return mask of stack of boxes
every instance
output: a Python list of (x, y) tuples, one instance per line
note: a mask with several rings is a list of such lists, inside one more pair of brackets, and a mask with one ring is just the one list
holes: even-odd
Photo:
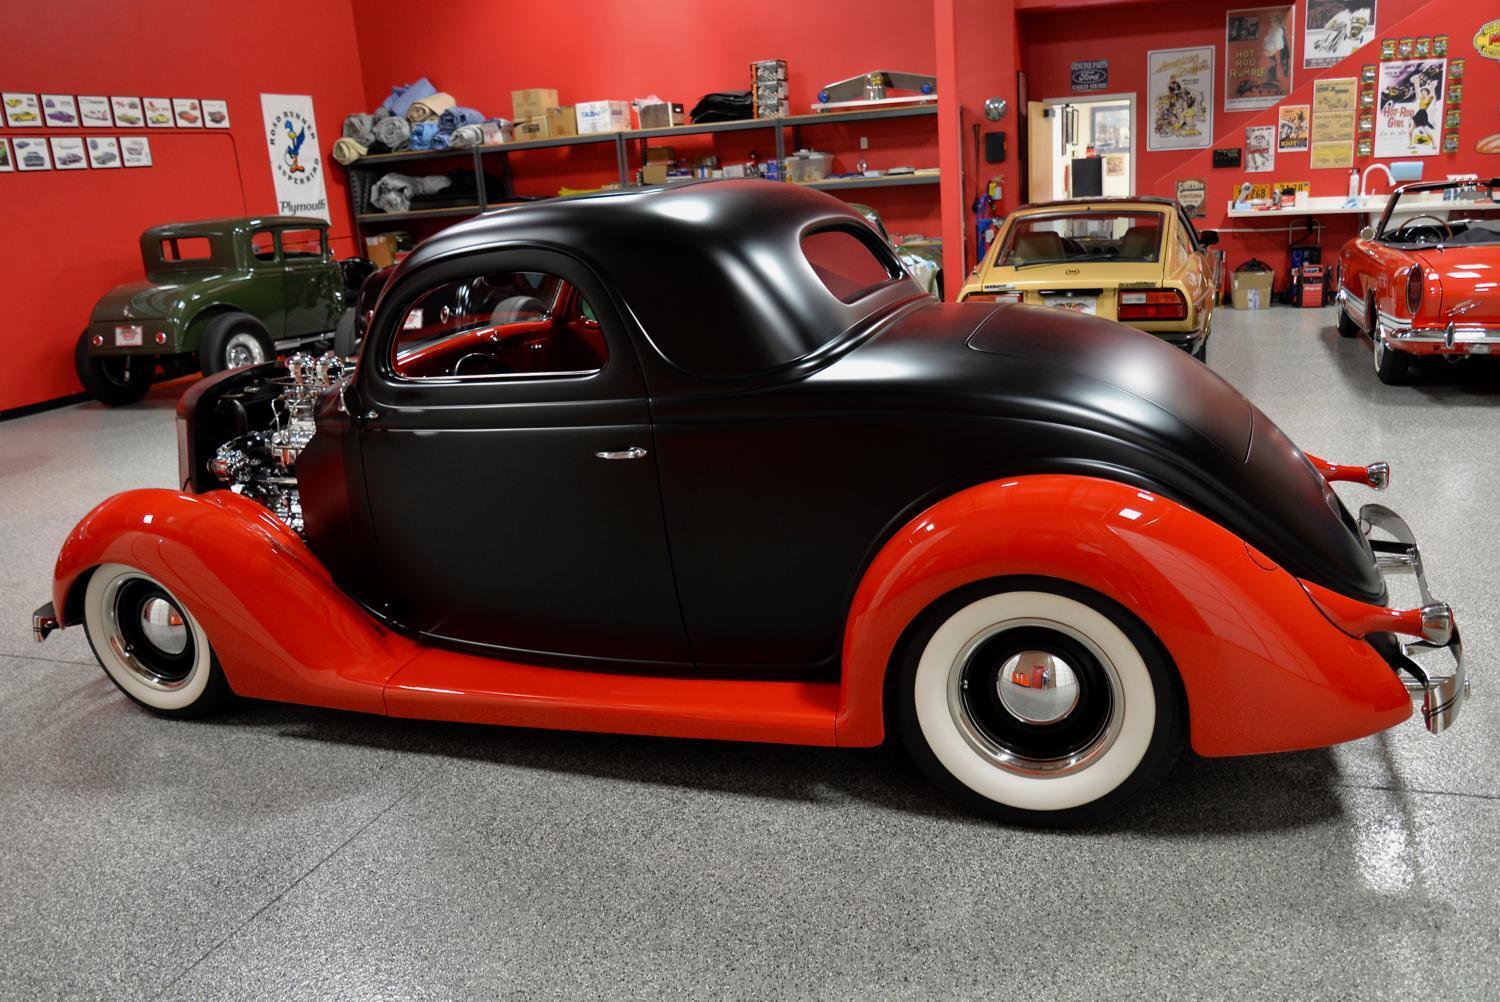
[(522, 141), (573, 136), (580, 134), (574, 108), (559, 107), (556, 89), (533, 88), (512, 92), (515, 141)]
[(779, 118), (789, 116), (787, 63), (783, 60), (763, 60), (750, 63), (754, 112), (755, 118)]

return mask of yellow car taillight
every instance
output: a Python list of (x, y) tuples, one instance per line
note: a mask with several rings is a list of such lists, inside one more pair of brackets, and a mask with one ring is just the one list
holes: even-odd
[(1119, 293), (1117, 317), (1120, 321), (1138, 320), (1185, 320), (1188, 315), (1188, 307), (1185, 298), (1180, 291), (1173, 289), (1148, 289), (1144, 290), (1123, 290)]

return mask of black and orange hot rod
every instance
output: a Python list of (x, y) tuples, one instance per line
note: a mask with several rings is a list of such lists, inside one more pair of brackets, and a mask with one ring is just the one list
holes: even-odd
[[(1411, 716), (1414, 691), (1430, 731), (1450, 725), (1468, 693), (1452, 610), (1432, 598), (1407, 524), (1377, 503), (1348, 512), (1329, 481), (1384, 485), (1384, 465), (1342, 467), (1307, 455), (1211, 370), (1149, 335), (1103, 320), (1021, 305), (934, 303), (859, 215), (825, 194), (767, 182), (736, 180), (561, 200), (494, 211), (430, 238), (388, 277), (356, 362), (301, 356), (223, 374), (193, 387), (180, 403), (181, 489), (127, 491), (89, 512), (63, 546), (36, 635), (80, 623), (110, 678), (132, 699), (164, 715), (200, 714), (237, 695), (417, 718), (704, 738), (868, 747), (896, 733), (928, 774), (963, 800), (1011, 821), (1079, 824), (1135, 798), (1162, 776), (1186, 744), (1210, 757), (1323, 746), (1384, 730)], [(1414, 571), (1424, 601), (1393, 608), (1384, 573)], [(1412, 655), (1435, 648), (1455, 656), (1451, 673), (1432, 674)]]

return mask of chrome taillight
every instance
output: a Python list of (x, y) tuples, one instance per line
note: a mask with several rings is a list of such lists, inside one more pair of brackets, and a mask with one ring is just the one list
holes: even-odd
[(1408, 272), (1406, 295), (1406, 305), (1409, 313), (1415, 316), (1422, 302), (1424, 281), (1421, 266), (1413, 265)]
[(1185, 320), (1188, 315), (1188, 305), (1182, 293), (1175, 289), (1147, 289), (1143, 290), (1121, 290), (1118, 295), (1117, 320)]

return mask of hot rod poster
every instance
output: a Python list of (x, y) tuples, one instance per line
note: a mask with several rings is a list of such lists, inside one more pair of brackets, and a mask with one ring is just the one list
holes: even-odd
[(1213, 108), (1214, 50), (1212, 46), (1207, 47), (1155, 50), (1148, 52), (1148, 80), (1147, 111), (1149, 123), (1147, 145), (1148, 150), (1200, 149), (1211, 146), (1213, 131)]
[(1372, 41), (1375, 36), (1376, 0), (1307, 0), (1303, 44), (1303, 65), (1305, 69), (1324, 68), (1333, 66), (1358, 48)]
[(1293, 38), (1295, 33), (1294, 6), (1283, 6), (1229, 10), (1226, 21), (1226, 84), (1224, 103), (1225, 111), (1254, 109), (1271, 107), (1287, 96), (1292, 89)]
[(1374, 157), (1432, 156), (1438, 153), (1443, 120), (1446, 59), (1415, 59), (1380, 63), (1375, 124)]

